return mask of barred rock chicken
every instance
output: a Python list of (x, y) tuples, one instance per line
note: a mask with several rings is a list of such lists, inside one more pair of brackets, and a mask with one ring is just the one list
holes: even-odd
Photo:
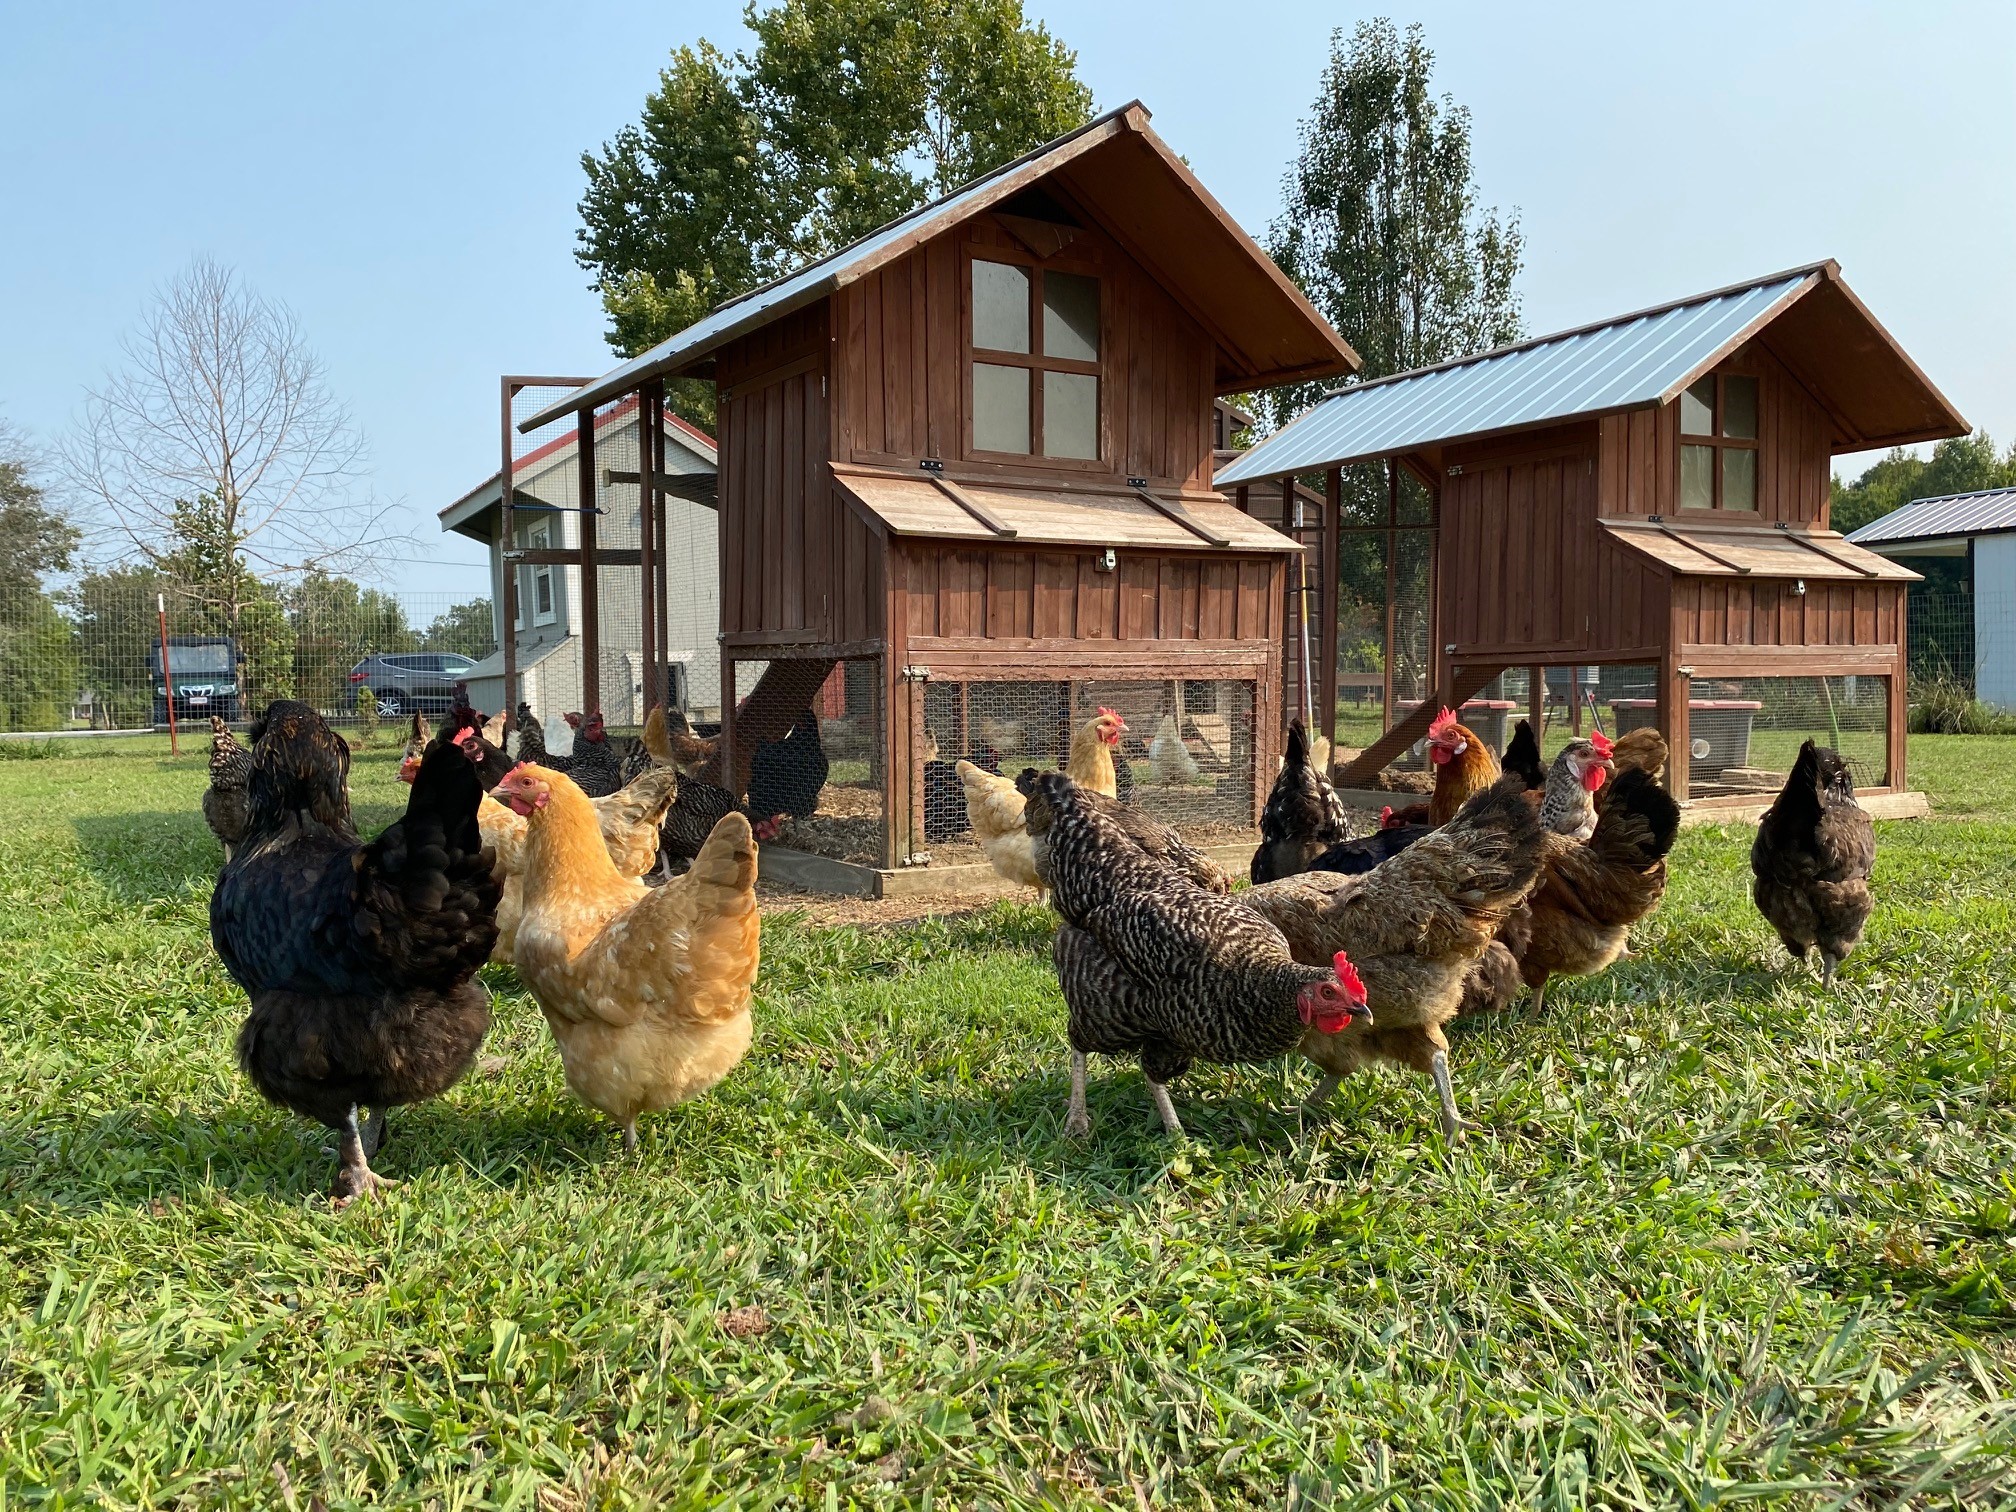
[(618, 874), (608, 857), (590, 802), (568, 778), (540, 766), (520, 764), (499, 784), (498, 795), (529, 822), (516, 960), (518, 971), (538, 999), (559, 1047), (570, 1090), (618, 1124), (626, 1152), (636, 1147), (636, 1119), (643, 1113), (671, 1107), (707, 1092), (738, 1064), (750, 1047), (750, 993), (759, 964), (760, 922), (754, 890), (759, 860), (747, 818), (733, 812), (716, 825), (687, 874), (656, 889)]
[(398, 775), (402, 781), (409, 784), (414, 781), (421, 761), (431, 738), (422, 713), (416, 709), (411, 715), (407, 739), (403, 748)]
[(1138, 1056), (1154, 1106), (1168, 1134), (1184, 1133), (1166, 1086), (1198, 1059), (1226, 1065), (1271, 1061), (1297, 1046), (1307, 1030), (1334, 1036), (1365, 1017), (1364, 994), (1343, 955), (1322, 966), (1298, 965), (1280, 931), (1239, 900), (1203, 889), (1142, 850), (1115, 821), (1107, 804), (1093, 802), (1067, 774), (1028, 773), (1027, 828), (1043, 845), (1053, 900), (1064, 920), (1053, 945), (1053, 959), (1067, 1006), (1072, 1057), (1071, 1093), (1064, 1132), (1078, 1138), (1091, 1132), (1085, 1097), (1086, 1057), (1091, 1053)]
[(209, 779), (201, 807), (207, 824), (222, 846), (226, 865), (245, 836), (249, 809), (249, 781), (252, 769), (252, 755), (237, 741), (222, 717), (211, 715), (212, 741), (208, 767)]
[[(1132, 806), (1082, 787), (1078, 795), (1083, 804), (1098, 811), (1114, 824), (1150, 859), (1160, 862), (1205, 891), (1227, 896), (1232, 890), (1230, 877), (1208, 856), (1188, 843), (1178, 831)], [(1031, 856), (1040, 885), (1046, 892), (1050, 888), (1046, 838), (1031, 832)], [(1014, 781), (1025, 801), (1034, 792), (1036, 780), (1042, 774), (1033, 768), (1025, 768)]]
[(597, 710), (584, 717), (576, 711), (562, 715), (575, 733), (573, 748), (567, 757), (543, 756), (542, 762), (548, 769), (564, 772), (589, 797), (605, 796), (617, 790), (623, 783), (622, 753), (609, 738), (601, 711)]
[[(955, 771), (964, 788), (968, 820), (977, 843), (983, 848), (994, 871), (1009, 881), (1041, 889), (1030, 847), (1030, 835), (1024, 824), (1024, 796), (1013, 779), (987, 771), (970, 761), (955, 762)], [(1065, 769), (1077, 783), (1111, 799), (1118, 790), (1112, 751), (1127, 728), (1124, 719), (1113, 710), (1103, 707), (1075, 733)]]
[(1500, 771), (1496, 755), (1473, 732), (1458, 722), (1454, 712), (1445, 707), (1436, 716), (1429, 728), (1425, 750), (1435, 770), (1435, 785), (1427, 804), (1413, 804), (1392, 813), (1391, 825), (1427, 824), (1436, 827), (1447, 823), (1470, 799), (1499, 781)]
[(527, 702), (522, 701), (517, 704), (513, 719), (513, 728), (517, 735), (516, 756), (518, 760), (537, 763), (545, 761), (548, 756), (542, 725)]
[(490, 1023), (489, 998), (473, 978), (494, 945), (499, 887), (476, 820), (482, 792), (469, 752), (444, 737), (428, 745), (402, 817), (367, 845), (352, 827), (345, 783), (350, 763), (348, 746), (305, 704), (280, 700), (254, 725), (248, 837), (220, 878), (211, 903), (212, 943), (252, 1003), (236, 1045), (240, 1066), (265, 1097), (339, 1131), (340, 1155), (333, 1196), (339, 1208), (389, 1182), (371, 1170), (389, 1108), (440, 1095), (469, 1069)]
[(1546, 865), (1527, 905), (1531, 915), (1520, 923), (1527, 936), (1522, 944), (1505, 934), (1518, 959), (1523, 981), (1534, 990), (1536, 1010), (1544, 1006), (1545, 987), (1551, 976), (1589, 976), (1604, 970), (1624, 953), (1630, 926), (1650, 914), (1662, 898), (1667, 878), (1666, 858), (1678, 833), (1680, 811), (1674, 800), (1643, 770), (1631, 770), (1617, 780), (1585, 843), (1553, 830), (1545, 835)]
[(1612, 744), (1599, 730), (1586, 739), (1571, 740), (1557, 756), (1549, 770), (1540, 804), (1541, 823), (1549, 832), (1584, 842), (1593, 834), (1597, 820), (1595, 796), (1611, 770)]
[(1872, 821), (1856, 800), (1850, 768), (1837, 751), (1805, 741), (1782, 791), (1763, 817), (1752, 850), (1753, 900), (1796, 960), (1804, 960), (1809, 949), (1817, 948), (1823, 962), (1823, 980), (1830, 989), (1837, 969), (1858, 944), (1874, 907), (1870, 884), (1876, 848)]
[(1249, 880), (1256, 885), (1309, 870), (1311, 863), (1334, 845), (1349, 838), (1349, 827), (1344, 807), (1322, 767), (1311, 759), (1310, 738), (1300, 718), (1290, 722), (1285, 760), (1273, 786), (1261, 820), (1261, 840), (1249, 868)]
[(1503, 925), (1525, 900), (1540, 873), (1543, 851), (1538, 819), (1516, 781), (1500, 783), (1477, 795), (1447, 824), (1420, 838), (1397, 857), (1358, 877), (1312, 872), (1250, 889), (1242, 899), (1285, 934), (1297, 959), (1308, 965), (1347, 951), (1364, 981), (1373, 1022), (1344, 1035), (1305, 1035), (1301, 1051), (1326, 1073), (1311, 1102), (1326, 1100), (1342, 1077), (1372, 1061), (1389, 1060), (1430, 1076), (1437, 1090), (1444, 1136), (1453, 1138), (1460, 1128), (1442, 1027), (1460, 1012), (1472, 975)]

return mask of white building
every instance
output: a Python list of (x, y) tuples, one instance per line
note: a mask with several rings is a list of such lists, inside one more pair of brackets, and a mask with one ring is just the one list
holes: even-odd
[[(1854, 531), (1846, 539), (1927, 574), (1927, 588), (1971, 597), (1973, 624), (1973, 672), (1977, 699), (2000, 708), (2016, 710), (2016, 487), (1917, 500)], [(1919, 637), (1915, 624), (1909, 628), (1914, 640)], [(1919, 596), (1915, 590), (1911, 599), (1915, 609)]]
[[(665, 503), (668, 662), (685, 667), (687, 706), (697, 718), (718, 718), (720, 692), (717, 518), (714, 506), (715, 444), (704, 432), (668, 413), (660, 472), (675, 483)], [(520, 564), (517, 593), (516, 658), (522, 696), (553, 735), (562, 733), (561, 714), (582, 709), (582, 567)], [(514, 531), (519, 549), (574, 549), (582, 545), (575, 438), (571, 420), (552, 439), (528, 438), (533, 448), (514, 459)], [(644, 692), (639, 568), (603, 565), (598, 570), (601, 708), (610, 725), (637, 725), (652, 700)], [(597, 550), (636, 550), (640, 545), (638, 414), (634, 397), (597, 416)], [(503, 563), (499, 474), (495, 474), (438, 513), (442, 528), (485, 543), (490, 555), (494, 632), (502, 646)], [(478, 663), (467, 679), (471, 703), (488, 713), (506, 705), (501, 650)]]

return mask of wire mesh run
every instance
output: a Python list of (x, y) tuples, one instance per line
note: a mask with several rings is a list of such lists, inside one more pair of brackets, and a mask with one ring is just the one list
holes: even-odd
[[(1858, 788), (1881, 786), (1887, 782), (1887, 727), (1890, 678), (1876, 676), (1695, 679), (1689, 693), (1689, 790), (1692, 797), (1774, 793), (1784, 785), (1804, 740), (1835, 749), (1846, 759)], [(1619, 732), (1654, 722), (1656, 708), (1649, 697), (1619, 699), (1612, 703)]]
[(746, 807), (767, 838), (795, 850), (866, 865), (881, 865), (885, 854), (885, 822), (881, 659), (742, 661), (735, 662), (738, 765), (747, 768)]
[[(1101, 770), (1095, 747), (1110, 759), (1118, 796), (1202, 845), (1246, 840), (1255, 822), (1254, 682), (1243, 680), (1188, 679), (1047, 681), (942, 679), (934, 676), (924, 687), (921, 749), (914, 754), (922, 769), (923, 833), (934, 866), (985, 861), (970, 826), (965, 791), (955, 769), (960, 759), (1011, 780), (1025, 767), (1066, 770), (1085, 778)], [(1089, 726), (1101, 711), (1110, 709), (1126, 722), (1118, 744), (1101, 748)]]

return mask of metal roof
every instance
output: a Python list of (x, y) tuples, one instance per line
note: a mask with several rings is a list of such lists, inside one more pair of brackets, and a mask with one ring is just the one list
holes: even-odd
[(1471, 436), (1662, 403), (1672, 398), (1821, 279), (1827, 264), (1817, 264), (1581, 328), (1344, 388), (1239, 457), (1213, 479), (1215, 488), (1395, 454)]
[(1864, 546), (2016, 530), (2016, 488), (2005, 488), (1918, 499), (1853, 531), (1845, 539)]

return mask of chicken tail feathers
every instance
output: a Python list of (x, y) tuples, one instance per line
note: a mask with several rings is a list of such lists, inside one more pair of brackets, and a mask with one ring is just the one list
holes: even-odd
[(1633, 769), (1622, 774), (1613, 784), (1588, 846), (1602, 857), (1641, 867), (1649, 866), (1664, 858), (1671, 850), (1678, 833), (1681, 812), (1677, 803), (1644, 769)]
[(702, 890), (723, 890), (741, 896), (753, 891), (758, 871), (758, 852), (750, 821), (738, 811), (728, 813), (716, 823), (694, 860), (688, 876), (692, 886)]
[(642, 743), (654, 762), (669, 766), (674, 758), (663, 707), (654, 704), (647, 714), (641, 733)]

